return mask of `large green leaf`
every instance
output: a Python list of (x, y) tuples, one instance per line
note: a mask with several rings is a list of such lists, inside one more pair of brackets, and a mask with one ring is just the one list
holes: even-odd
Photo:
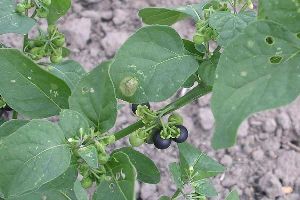
[(141, 9), (139, 12), (139, 16), (141, 17), (143, 22), (150, 25), (154, 24), (165, 25), (171, 25), (186, 18), (191, 17), (196, 21), (197, 21), (202, 18), (203, 13), (202, 9), (204, 4), (203, 3), (201, 4), (193, 4), (185, 6), (174, 8), (163, 8), (153, 7)]
[(0, 139), (2, 139), (2, 138), (7, 136), (13, 133), (20, 128), (29, 122), (30, 121), (24, 120), (11, 120), (9, 121), (8, 121), (2, 124), (0, 128)]
[(15, 33), (24, 34), (28, 33), (31, 28), (36, 24), (35, 20), (26, 16), (19, 14), (18, 15), (15, 11), (15, 5), (14, 1), (10, 0), (0, 0), (0, 36), (1, 34), (10, 33)]
[(41, 68), (31, 60), (19, 51), (15, 49), (0, 49), (0, 93), (7, 103), (18, 112), (32, 118), (41, 118), (56, 115), (64, 108), (68, 108), (68, 98), (70, 95), (70, 90), (64, 82)]
[(182, 40), (176, 31), (169, 26), (149, 26), (142, 28), (127, 40), (118, 52), (110, 68), (110, 72), (116, 89), (117, 96), (126, 101), (135, 103), (152, 102), (162, 101), (168, 98), (172, 95), (182, 86), (186, 79), (196, 71), (198, 67), (198, 63), (185, 49)]
[(71, 5), (71, 0), (52, 0), (51, 3), (51, 5), (49, 7), (49, 13), (47, 18), (48, 24), (55, 24), (55, 23), (60, 17), (65, 15), (69, 9)]
[(76, 196), (77, 200), (88, 200), (88, 195), (86, 191), (82, 186), (80, 182), (80, 181), (77, 180), (74, 184), (74, 192)]
[(26, 192), (36, 189), (59, 176), (69, 168), (71, 155), (68, 146), (64, 143), (65, 141), (63, 131), (57, 126), (47, 121), (39, 120), (34, 120), (20, 128), (8, 136), (0, 140), (0, 161), (1, 165), (0, 170), (0, 193), (2, 192), (7, 197), (17, 197)]
[(74, 89), (82, 77), (82, 76), (86, 74), (86, 73), (80, 64), (72, 60), (68, 60), (58, 64), (50, 64), (47, 68), (48, 71), (59, 78), (65, 81), (65, 82), (69, 87), (71, 90), (75, 90)]
[(9, 198), (9, 200), (44, 200), (42, 199), (51, 200), (70, 200), (68, 199), (75, 200), (76, 198), (73, 189), (73, 185), (77, 177), (77, 172), (76, 167), (72, 166), (67, 170), (67, 171), (60, 176), (53, 180), (48, 183), (47, 183), (37, 190), (23, 195), (15, 198)]
[(255, 21), (256, 17), (254, 12), (243, 12), (236, 14), (226, 11), (219, 11), (214, 13), (210, 16), (209, 21), (210, 26), (217, 30), (219, 34), (219, 35), (217, 39), (218, 44), (222, 46), (227, 46), (230, 41), (240, 34), (246, 27), (251, 22)]
[(227, 196), (225, 200), (239, 200), (239, 196), (237, 192), (237, 191), (234, 190), (230, 192), (228, 196)]
[(71, 109), (75, 110), (81, 113), (87, 117), (91, 123), (91, 125), (104, 132), (111, 128), (114, 124), (116, 119), (117, 111), (117, 103), (114, 89), (108, 70), (110, 63), (106, 61), (97, 67), (87, 75), (83, 77), (72, 94), (69, 100)]
[(84, 131), (83, 132), (83, 133), (88, 134), (89, 128), (89, 124), (87, 119), (80, 113), (76, 111), (66, 109), (61, 112), (59, 118), (60, 118), (59, 125), (63, 131), (65, 135), (66, 138), (70, 138), (80, 134), (80, 130)]
[(216, 74), (217, 78), (213, 89), (212, 106), (213, 111), (216, 121), (216, 128), (212, 143), (215, 148), (222, 148), (232, 146), (235, 142), (237, 130), (241, 122), (252, 113), (288, 104), (294, 100), (300, 93), (300, 39), (293, 34), (276, 23), (269, 21), (258, 21), (249, 25), (242, 34), (232, 41), (225, 49), (220, 59)]
[(259, 14), (259, 19), (263, 19), (272, 20), (285, 26), (286, 28), (295, 33), (299, 33), (300, 31), (300, 27), (299, 23), (300, 19), (300, 1), (298, 0), (271, 0), (273, 1), (267, 0), (259, 0), (258, 12)]
[(129, 158), (132, 164), (133, 164), (137, 171), (137, 179), (145, 183), (154, 184), (155, 184), (159, 183), (160, 179), (160, 172), (153, 161), (143, 154), (137, 151), (130, 147), (125, 147), (117, 150), (119, 153), (119, 151), (125, 153)]
[(78, 150), (78, 152), (79, 156), (91, 167), (96, 169), (97, 167), (98, 169), (98, 155), (97, 150), (95, 146), (91, 145), (92, 146), (82, 147)]
[(186, 177), (186, 173), (190, 173), (193, 175), (188, 177), (193, 177), (192, 181), (194, 182), (203, 179), (215, 176), (220, 173), (224, 172), (225, 168), (220, 164), (193, 146), (187, 143), (180, 143), (182, 144), (178, 144), (180, 154), (180, 158), (181, 172), (183, 176), (183, 181), (185, 181)]
[(101, 200), (105, 199), (114, 200), (135, 200), (135, 183), (137, 174), (135, 168), (126, 154), (121, 152), (115, 152), (109, 162), (106, 166), (109, 174), (112, 178), (109, 180), (102, 180), (98, 186), (93, 198), (95, 200)]

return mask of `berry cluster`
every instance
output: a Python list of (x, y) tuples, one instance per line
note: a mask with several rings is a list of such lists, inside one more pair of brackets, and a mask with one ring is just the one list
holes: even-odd
[(51, 4), (51, 0), (24, 0), (17, 4), (16, 8), (16, 12), (24, 14), (26, 10), (28, 10), (35, 7), (36, 9), (35, 11), (37, 16), (40, 18), (47, 18), (48, 14), (49, 14), (49, 10), (48, 8)]
[(154, 144), (156, 148), (161, 149), (167, 149), (171, 145), (172, 141), (179, 143), (185, 142), (188, 137), (188, 131), (184, 125), (183, 127), (183, 120), (181, 116), (175, 113), (169, 116), (167, 124), (166, 122), (165, 124), (159, 115), (159, 113), (150, 109), (150, 103), (146, 103), (142, 104), (132, 104), (131, 109), (132, 107), (132, 112), (142, 120), (145, 126), (145, 127), (141, 128), (134, 132), (129, 136), (129, 141), (132, 146), (137, 147), (145, 143), (145, 142), (149, 144)]
[[(106, 150), (107, 146), (114, 143), (115, 139), (114, 135), (104, 135), (99, 132), (95, 132), (94, 129), (90, 129), (90, 133), (84, 133), (84, 131), (80, 129), (80, 136), (76, 136), (73, 138), (69, 138), (68, 141), (71, 145), (73, 151), (76, 158), (75, 159), (78, 164), (78, 168), (80, 173), (83, 177), (81, 181), (83, 188), (88, 188), (92, 186), (93, 182), (98, 182), (109, 177), (106, 176), (106, 170), (104, 165), (109, 161), (110, 157)], [(84, 148), (88, 148), (93, 146), (97, 151), (98, 156), (97, 157), (99, 165), (97, 169), (89, 166), (79, 154), (79, 151)]]
[(62, 60), (63, 56), (63, 47), (65, 44), (65, 35), (60, 32), (59, 32), (57, 27), (53, 25), (49, 25), (51, 26), (48, 26), (47, 33), (42, 33), (44, 32), (40, 31), (40, 35), (37, 38), (28, 40), (26, 42), (24, 50), (33, 60), (39, 60), (44, 57), (50, 57), (50, 61), (53, 63), (58, 63)]

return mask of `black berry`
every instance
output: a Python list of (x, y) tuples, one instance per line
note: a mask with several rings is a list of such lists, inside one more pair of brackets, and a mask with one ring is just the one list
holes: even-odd
[(173, 138), (174, 141), (178, 143), (182, 143), (187, 140), (188, 136), (188, 131), (185, 126), (179, 125), (175, 126), (180, 129), (180, 134), (177, 138)]
[(147, 103), (137, 104), (132, 104), (131, 107), (133, 113), (136, 114), (137, 109), (138, 105), (147, 106), (148, 108), (149, 109), (150, 109), (150, 105), (147, 101)]
[(156, 148), (161, 149), (167, 149), (171, 144), (172, 140), (170, 139), (165, 139), (161, 138), (160, 133), (160, 131), (157, 131), (153, 136), (153, 141)]

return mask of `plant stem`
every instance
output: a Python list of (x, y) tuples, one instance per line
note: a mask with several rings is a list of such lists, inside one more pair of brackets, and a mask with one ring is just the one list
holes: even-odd
[[(160, 114), (161, 117), (170, 113), (188, 104), (202, 96), (207, 94), (211, 92), (212, 88), (203, 84), (199, 84), (185, 95), (179, 98), (165, 107), (163, 109), (159, 110)], [(140, 128), (144, 127), (144, 123), (140, 120), (135, 123), (115, 133), (114, 134), (116, 140), (120, 140), (121, 138), (126, 137), (126, 136)]]
[(18, 111), (17, 113), (14, 109), (12, 119), (17, 119), (18, 117)]
[(236, 6), (237, 2), (236, 1), (238, 0), (234, 0), (234, 5), (233, 10), (234, 8), (234, 14), (237, 14), (237, 11)]
[[(25, 49), (28, 38), (28, 33), (24, 35), (23, 44), (23, 52), (25, 52)], [(25, 10), (25, 15), (28, 16), (28, 9)], [(28, 1), (28, 0), (26, 0), (25, 2), (27, 5)]]
[(179, 189), (177, 189), (171, 198), (171, 200), (176, 199), (179, 195), (181, 192), (181, 190)]

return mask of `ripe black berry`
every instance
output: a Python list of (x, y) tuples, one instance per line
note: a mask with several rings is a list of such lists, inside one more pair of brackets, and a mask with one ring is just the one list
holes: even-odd
[(187, 140), (188, 136), (188, 131), (185, 126), (179, 125), (175, 126), (180, 129), (180, 134), (177, 138), (173, 138), (174, 141), (178, 143), (181, 143)]
[(153, 141), (156, 148), (161, 149), (167, 149), (171, 144), (172, 140), (170, 139), (165, 139), (161, 138), (160, 133), (160, 131), (157, 131), (153, 136)]
[(148, 108), (149, 109), (150, 109), (150, 105), (148, 101), (147, 103), (137, 104), (132, 104), (131, 107), (133, 113), (136, 114), (137, 109), (138, 105), (147, 106)]

